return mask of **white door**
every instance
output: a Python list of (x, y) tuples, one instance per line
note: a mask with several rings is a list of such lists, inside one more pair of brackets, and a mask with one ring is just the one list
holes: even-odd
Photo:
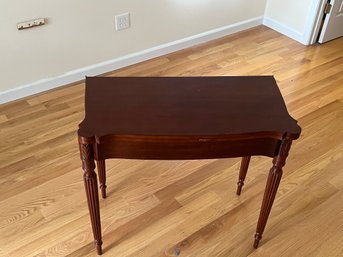
[(330, 12), (326, 15), (321, 33), (320, 32), (319, 43), (323, 43), (336, 38), (343, 36), (343, 0), (330, 0), (331, 8)]

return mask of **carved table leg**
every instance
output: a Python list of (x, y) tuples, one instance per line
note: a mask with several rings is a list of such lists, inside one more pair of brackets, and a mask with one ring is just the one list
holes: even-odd
[(106, 197), (106, 175), (105, 160), (100, 160), (98, 161), (97, 162), (98, 174), (100, 186), (101, 191), (102, 195), (102, 198), (105, 199)]
[(261, 239), (273, 204), (278, 187), (283, 173), (282, 168), (285, 164), (286, 159), (291, 146), (292, 140), (287, 139), (283, 139), (280, 146), (278, 155), (273, 159), (273, 165), (269, 173), (263, 199), (256, 231), (254, 244), (254, 248), (257, 248)]
[(80, 150), (82, 165), (84, 172), (84, 182), (89, 210), (93, 232), (95, 243), (97, 250), (97, 252), (100, 256), (102, 253), (102, 248), (101, 227), (100, 219), (99, 200), (97, 182), (97, 177), (95, 171), (94, 172), (95, 167), (92, 144), (88, 144), (86, 143), (80, 142)]
[(251, 157), (249, 156), (245, 157), (243, 157), (241, 163), (239, 177), (239, 179), (237, 183), (238, 187), (237, 188), (236, 194), (239, 195), (241, 194), (241, 191), (244, 184), (244, 182), (247, 172), (250, 160)]

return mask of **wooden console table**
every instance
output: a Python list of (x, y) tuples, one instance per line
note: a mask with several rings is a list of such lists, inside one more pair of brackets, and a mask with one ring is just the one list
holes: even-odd
[(106, 199), (106, 182), (105, 159), (112, 158), (170, 160), (243, 157), (239, 175), (237, 194), (241, 193), (251, 156), (258, 155), (273, 157), (273, 164), (268, 177), (255, 236), (254, 247), (257, 248), (267, 222), (282, 174), (282, 170), (293, 140), (299, 137), (301, 130), (297, 123), (288, 113), (281, 94), (273, 77), (269, 76), (251, 76), (247, 77), (86, 77), (85, 118), (79, 126), (78, 137), (86, 192), (94, 237), (98, 255), (102, 253), (102, 242), (97, 177), (95, 171), (95, 160), (97, 165), (102, 197)]

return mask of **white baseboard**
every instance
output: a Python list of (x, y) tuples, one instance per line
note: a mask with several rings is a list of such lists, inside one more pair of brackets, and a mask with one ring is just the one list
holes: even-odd
[(308, 38), (304, 39), (305, 35), (283, 24), (279, 23), (279, 22), (267, 17), (264, 17), (263, 20), (263, 25), (264, 25), (289, 37), (301, 43), (306, 45), (307, 43), (307, 39)]
[(209, 31), (185, 38), (133, 53), (107, 61), (68, 72), (59, 76), (44, 79), (28, 84), (17, 87), (6, 91), (0, 92), (0, 104), (42, 92), (51, 89), (82, 80), (87, 76), (93, 76), (98, 75), (134, 64), (173, 52), (228, 35), (232, 34), (236, 32), (251, 28), (262, 24), (263, 16), (258, 17), (215, 29)]

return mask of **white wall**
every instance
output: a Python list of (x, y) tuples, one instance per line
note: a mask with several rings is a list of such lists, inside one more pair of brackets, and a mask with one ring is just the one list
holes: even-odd
[(282, 0), (269, 0), (266, 7), (265, 16), (274, 20), (278, 21), (283, 24), (287, 26), (300, 33), (304, 32), (308, 14), (309, 8), (308, 8), (312, 1), (313, 0), (286, 0), (288, 1)]
[[(58, 76), (67, 72), (105, 61), (173, 41), (256, 17), (263, 16), (266, 0), (125, 0), (104, 0), (100, 1), (90, 0), (60, 0), (56, 1), (36, 0), (27, 1), (17, 0), (0, 0), (0, 93), (43, 79)], [(114, 31), (114, 15), (130, 11), (132, 26), (129, 30)], [(15, 23), (39, 17), (44, 17), (48, 19), (47, 25), (18, 31)], [(297, 23), (293, 25), (299, 30), (303, 26)]]
[(314, 15), (317, 11), (319, 4), (321, 0), (267, 0), (266, 7), (264, 19), (264, 24), (304, 44), (308, 44), (309, 42), (310, 35), (312, 31), (315, 17)]

